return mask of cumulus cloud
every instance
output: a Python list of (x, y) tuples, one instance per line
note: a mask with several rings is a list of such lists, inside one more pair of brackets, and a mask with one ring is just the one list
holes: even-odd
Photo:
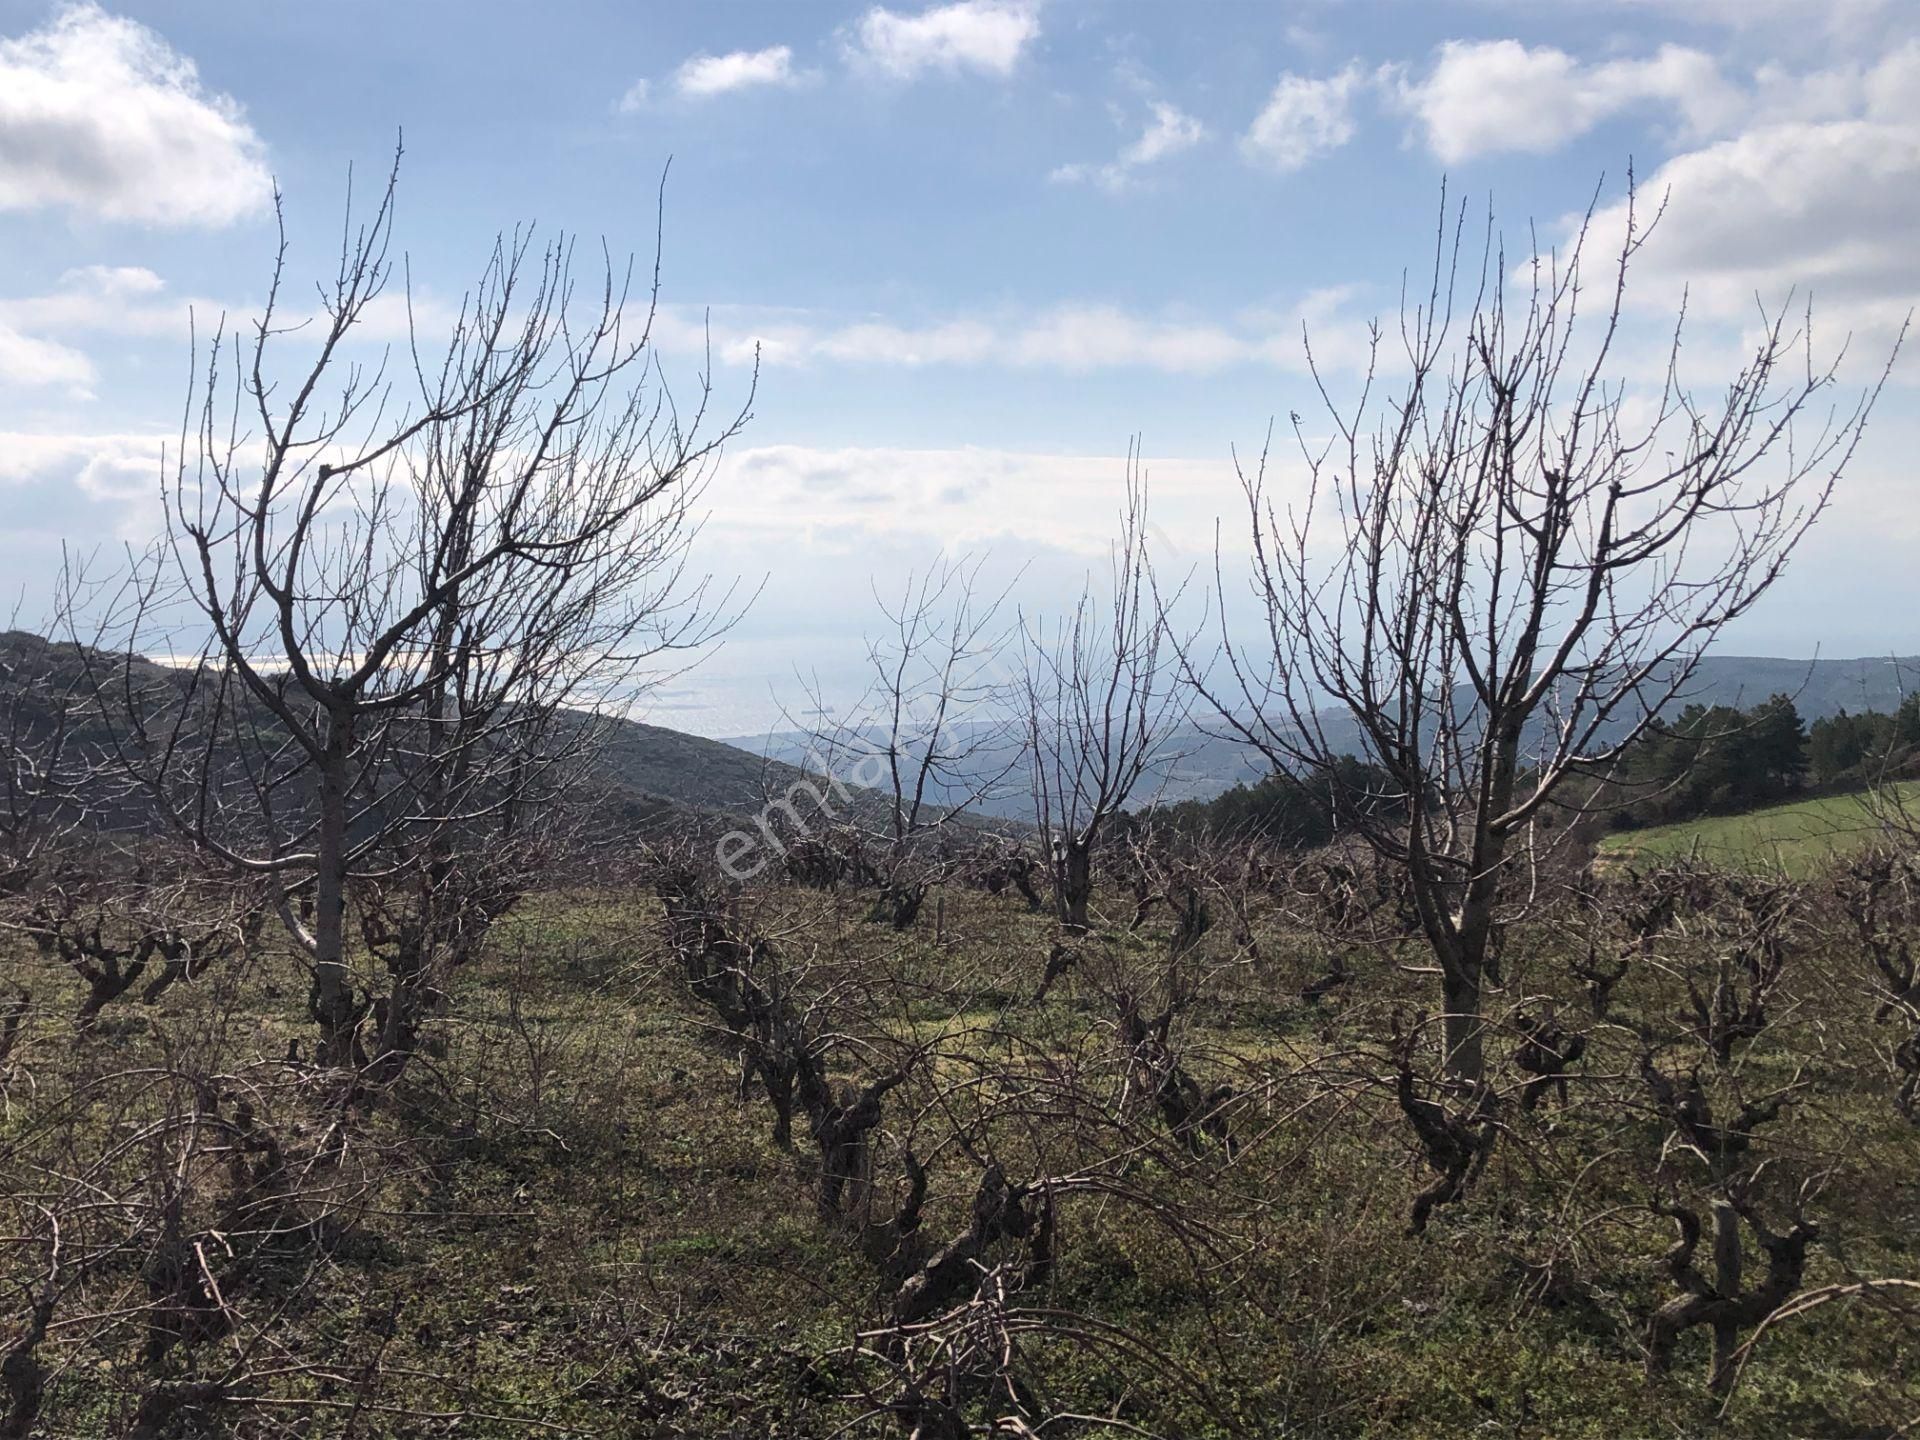
[(1123, 149), (1115, 160), (1102, 165), (1070, 164), (1056, 168), (1049, 178), (1062, 183), (1090, 182), (1115, 193), (1130, 187), (1142, 170), (1200, 144), (1206, 137), (1206, 129), (1199, 120), (1167, 102), (1156, 100), (1150, 104), (1150, 119), (1143, 133)]
[[(110, 433), (83, 435), (0, 432), (0, 499), (14, 518), (7, 528), (11, 541), (27, 542), (35, 536), (82, 541), (107, 537), (138, 543), (156, 534), (161, 520), (158, 482), (169, 441), (156, 434)], [(28, 547), (45, 564), (57, 564), (58, 547)]]
[[(71, 343), (76, 336), (97, 335), (186, 342), (190, 302), (167, 294), (161, 277), (145, 267), (92, 265), (67, 271), (46, 294), (0, 298), (0, 382), (62, 388), (75, 399), (92, 399), (96, 372), (90, 357)], [(218, 312), (221, 307), (203, 300), (195, 306), (208, 316)]]
[[(1819, 96), (1818, 104), (1781, 104), (1782, 120), (1766, 114), (1737, 134), (1673, 156), (1642, 184), (1645, 195), (1665, 199), (1665, 212), (1638, 260), (1632, 299), (1669, 311), (1686, 295), (1691, 314), (1737, 322), (1752, 317), (1756, 300), (1778, 307), (1791, 291), (1813, 300), (1818, 328), (1833, 342), (1852, 330), (1866, 353), (1881, 357), (1906, 314), (1920, 301), (1920, 252), (1912, 238), (1920, 229), (1920, 41), (1913, 42), (1864, 70), (1845, 69), (1801, 78), (1798, 94)], [(1603, 240), (1617, 238), (1626, 220), (1624, 199), (1595, 216), (1595, 233)]]
[(855, 59), (892, 75), (907, 79), (929, 70), (952, 72), (969, 70), (1000, 77), (1011, 73), (1040, 29), (1033, 5), (1005, 0), (960, 0), (910, 15), (875, 6), (859, 21), (849, 45)]
[(738, 51), (716, 56), (702, 54), (691, 58), (681, 65), (675, 75), (676, 88), (681, 95), (702, 98), (755, 87), (792, 85), (798, 78), (792, 66), (792, 50), (784, 44), (756, 51)]
[(67, 342), (76, 334), (105, 333), (123, 336), (185, 338), (187, 303), (165, 297), (162, 278), (147, 268), (91, 265), (67, 271), (49, 293), (35, 296), (0, 298), (0, 382), (65, 388), (78, 398), (90, 398), (96, 370), (88, 356)]
[(1247, 338), (1210, 322), (1160, 321), (1134, 316), (1112, 306), (1077, 306), (1060, 308), (1009, 335), (1006, 351), (1013, 364), (1081, 373), (1098, 369), (1135, 367), (1177, 373), (1204, 373), (1244, 362), (1254, 353)]
[(157, 273), (147, 267), (92, 264), (67, 270), (61, 277), (63, 287), (120, 299), (155, 295), (165, 288), (165, 282)]
[(185, 338), (189, 303), (166, 295), (163, 279), (145, 267), (93, 265), (66, 271), (49, 293), (33, 296), (0, 298), (0, 324), (11, 324), (24, 331), (63, 334), (92, 332), (149, 338)]
[(1353, 137), (1356, 129), (1352, 113), (1353, 101), (1367, 81), (1358, 66), (1350, 65), (1333, 76), (1317, 79), (1288, 73), (1281, 76), (1265, 106), (1241, 140), (1242, 154), (1250, 161), (1283, 173), (1299, 170), (1318, 157), (1346, 145)]
[(41, 29), (0, 42), (0, 210), (59, 208), (105, 220), (169, 226), (224, 226), (262, 210), (272, 192), (262, 144), (234, 99), (204, 90), (193, 64), (151, 29), (88, 4), (68, 7)]
[(135, 434), (78, 435), (7, 435), (8, 460), (0, 465), (0, 482), (46, 480), (69, 481), (89, 499), (116, 501), (141, 500), (156, 495), (166, 442), (165, 437)]
[(830, 329), (803, 343), (804, 353), (836, 363), (897, 365), (915, 368), (928, 365), (978, 363), (990, 355), (996, 340), (992, 328), (978, 322), (963, 320), (916, 328), (881, 322), (866, 322)]
[(1414, 118), (1429, 149), (1444, 163), (1457, 163), (1483, 154), (1507, 151), (1548, 154), (1621, 112), (1651, 104), (1664, 107), (1679, 118), (1686, 133), (1697, 137), (1727, 123), (1744, 109), (1745, 99), (1708, 54), (1686, 47), (1665, 44), (1650, 57), (1589, 63), (1551, 46), (1531, 47), (1508, 39), (1479, 42), (1450, 41), (1442, 45), (1430, 70), (1419, 80), (1400, 79), (1397, 100)]
[[(93, 333), (186, 344), (196, 315), (203, 342), (215, 325), (223, 325), (228, 334), (240, 333), (259, 317), (258, 305), (171, 294), (161, 276), (147, 267), (91, 265), (68, 270), (46, 294), (0, 298), (0, 327), (10, 327), (18, 333), (46, 337)], [(352, 333), (361, 344), (386, 344), (416, 338), (431, 344), (451, 334), (458, 308), (427, 291), (383, 293), (362, 309)], [(281, 344), (294, 351), (324, 331), (320, 312), (283, 305), (277, 313), (277, 327), (288, 332)]]
[(1166, 102), (1154, 102), (1152, 106), (1152, 120), (1146, 131), (1121, 154), (1120, 163), (1128, 168), (1146, 165), (1190, 148), (1202, 140), (1207, 132), (1198, 120)]
[(64, 387), (75, 394), (86, 395), (95, 377), (94, 368), (86, 355), (66, 345), (24, 334), (0, 319), (0, 383), (28, 386)]
[[(1669, 318), (1683, 304), (1702, 327), (1687, 355), (1693, 370), (1734, 363), (1759, 306), (1775, 312), (1790, 298), (1813, 302), (1816, 349), (1829, 355), (1850, 335), (1849, 375), (1857, 379), (1879, 365), (1920, 297), (1920, 255), (1911, 238), (1920, 228), (1920, 41), (1911, 41), (1871, 62), (1850, 61), (1813, 68), (1774, 62), (1737, 77), (1700, 52), (1670, 45), (1645, 58), (1586, 63), (1550, 47), (1531, 48), (1509, 41), (1444, 44), (1424, 79), (1397, 78), (1397, 92), (1437, 157), (1450, 163), (1496, 151), (1549, 152), (1616, 114), (1652, 105), (1675, 121), (1676, 151), (1641, 183), (1642, 222), (1660, 205), (1662, 217), (1637, 259), (1628, 304)], [(1617, 245), (1628, 217), (1622, 197), (1594, 215), (1594, 247)], [(1570, 241), (1580, 221), (1575, 216), (1562, 233)]]

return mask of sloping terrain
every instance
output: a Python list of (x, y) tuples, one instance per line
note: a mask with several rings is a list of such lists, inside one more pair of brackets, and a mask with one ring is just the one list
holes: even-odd
[(1736, 815), (1714, 816), (1609, 835), (1599, 843), (1602, 859), (1629, 864), (1651, 864), (1695, 854), (1713, 864), (1730, 868), (1779, 869), (1796, 876), (1809, 875), (1831, 857), (1858, 850), (1885, 834), (1880, 817), (1890, 799), (1910, 811), (1920, 804), (1920, 782), (1906, 782), (1879, 799), (1864, 793), (1817, 796)]
[[(1751, 707), (1780, 692), (1793, 696), (1802, 720), (1809, 723), (1841, 712), (1893, 711), (1920, 680), (1920, 657), (1874, 657), (1809, 661), (1766, 657), (1711, 656), (1702, 661), (1685, 696), (1672, 709), (1691, 703)], [(1164, 748), (1165, 759), (1135, 802), (1208, 799), (1238, 784), (1258, 781), (1269, 768), (1257, 752), (1223, 735), (1226, 727), (1217, 720), (1201, 719), (1176, 731)], [(809, 738), (797, 731), (729, 738), (726, 744), (790, 763), (805, 755)], [(980, 808), (988, 814), (1020, 818), (1031, 815), (1030, 785), (1023, 770), (1015, 770)], [(1325, 716), (1327, 735), (1336, 748), (1359, 748), (1357, 731), (1344, 716)]]
[[(735, 745), (633, 720), (606, 719), (607, 732), (598, 760), (599, 781), (610, 799), (628, 815), (653, 817), (663, 804), (694, 811), (740, 816), (756, 814), (770, 799), (778, 800), (797, 784), (824, 790), (801, 769), (779, 758), (766, 758)], [(71, 647), (25, 631), (0, 632), (0, 709), (28, 731), (49, 732), (58, 724), (62, 695), (79, 693), (82, 657)], [(187, 672), (137, 660), (137, 684), (185, 684)], [(51, 687), (19, 688), (17, 677), (49, 672), (56, 677)], [(82, 739), (101, 739), (83, 719), (72, 732)], [(802, 810), (808, 809), (808, 792), (799, 792)]]

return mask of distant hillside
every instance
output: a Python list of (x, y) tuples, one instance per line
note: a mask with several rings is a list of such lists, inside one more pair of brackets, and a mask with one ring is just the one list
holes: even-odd
[[(652, 824), (678, 810), (739, 817), (757, 813), (769, 797), (780, 798), (794, 785), (809, 781), (805, 772), (778, 759), (766, 759), (730, 744), (632, 720), (612, 719), (598, 763), (606, 798), (637, 824)], [(56, 718), (49, 707), (58, 700), (32, 688), (15, 695), (8, 684), (10, 675), (42, 673), (48, 668), (76, 683), (82, 667), (72, 648), (24, 631), (0, 632), (0, 706), (10, 706), (27, 733), (52, 731)], [(138, 661), (140, 684), (183, 683), (187, 672)], [(879, 802), (878, 796), (864, 792), (859, 799), (870, 821)], [(77, 733), (80, 739), (105, 740), (82, 724)]]
[(618, 720), (610, 722), (608, 737), (600, 758), (601, 768), (613, 779), (635, 791), (700, 809), (740, 814), (759, 809), (767, 792), (775, 795), (804, 778), (803, 771), (779, 761), (768, 761), (729, 744), (641, 722)]
[(1920, 687), (1920, 656), (1809, 660), (1712, 655), (1702, 662), (1688, 696), (1690, 702), (1748, 708), (1779, 692), (1792, 695), (1801, 718), (1808, 723), (1843, 711), (1895, 711), (1906, 694)]
[[(1894, 711), (1905, 694), (1920, 686), (1920, 656), (1814, 660), (1712, 655), (1702, 662), (1686, 695), (1671, 708), (1676, 712), (1688, 703), (1750, 707), (1779, 692), (1793, 695), (1802, 719), (1809, 723), (1842, 711)], [(1265, 759), (1242, 744), (1220, 737), (1221, 724), (1202, 722), (1182, 730), (1168, 742), (1166, 764), (1136, 799), (1136, 804), (1210, 798), (1234, 785), (1255, 781), (1266, 773)], [(737, 737), (723, 743), (790, 763), (804, 757), (807, 738), (796, 731)], [(981, 808), (988, 815), (1027, 818), (1033, 811), (1027, 779), (1016, 771)], [(1341, 737), (1352, 736), (1351, 749), (1359, 749), (1351, 721), (1329, 715), (1325, 729), (1337, 748), (1347, 748)]]
[[(614, 720), (601, 762), (609, 789), (700, 811), (749, 814), (807, 776), (796, 763), (806, 758), (805, 737), (793, 732), (716, 741), (637, 721)], [(1809, 661), (1759, 657), (1717, 656), (1704, 661), (1687, 699), (1705, 704), (1751, 705), (1781, 691), (1795, 695), (1802, 718), (1809, 722), (1844, 710), (1894, 710), (1906, 692), (1920, 683), (1920, 656)], [(1167, 763), (1135, 803), (1209, 798), (1238, 783), (1256, 780), (1265, 772), (1264, 762), (1244, 746), (1204, 733), (1218, 726), (1186, 728), (1170, 742)], [(1023, 823), (1032, 815), (1027, 777), (1016, 771), (980, 809), (983, 815)], [(0, 662), (45, 654), (49, 643), (38, 636), (16, 631), (0, 634)], [(1342, 727), (1338, 722), (1328, 725), (1337, 743)], [(153, 676), (173, 674), (154, 666)]]

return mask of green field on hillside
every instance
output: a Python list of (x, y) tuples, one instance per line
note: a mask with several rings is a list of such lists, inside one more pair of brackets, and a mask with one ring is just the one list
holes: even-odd
[(1630, 863), (1669, 860), (1697, 851), (1701, 857), (1722, 865), (1779, 868), (1793, 875), (1805, 875), (1833, 856), (1860, 848), (1883, 831), (1880, 817), (1892, 799), (1909, 813), (1920, 815), (1920, 782), (1905, 782), (1875, 800), (1872, 792), (1817, 797), (1738, 815), (1713, 817), (1609, 835), (1600, 843), (1601, 856)]

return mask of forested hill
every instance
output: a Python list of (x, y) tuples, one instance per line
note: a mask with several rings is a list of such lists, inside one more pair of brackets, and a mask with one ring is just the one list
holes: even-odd
[[(613, 720), (601, 758), (602, 782), (613, 799), (663, 801), (681, 807), (740, 815), (758, 811), (766, 794), (777, 795), (804, 778), (800, 770), (721, 742), (630, 720)], [(55, 717), (46, 709), (66, 687), (14, 693), (14, 676), (40, 673), (50, 660), (63, 672), (77, 676), (79, 661), (73, 651), (28, 631), (0, 632), (0, 713), (27, 727), (51, 727)], [(185, 682), (187, 671), (142, 664), (140, 684)]]
[(696, 808), (738, 814), (754, 812), (770, 797), (805, 778), (801, 770), (777, 760), (768, 760), (727, 743), (633, 720), (613, 721), (600, 757), (602, 771), (612, 780), (638, 792)]
[[(703, 810), (749, 813), (805, 776), (792, 762), (805, 752), (799, 736), (747, 737), (730, 741), (708, 739), (656, 725), (624, 720), (614, 722), (601, 763), (608, 787)], [(1686, 702), (1711, 707), (1748, 708), (1779, 692), (1793, 695), (1800, 718), (1809, 723), (1843, 712), (1896, 711), (1904, 694), (1920, 686), (1920, 656), (1806, 661), (1763, 657), (1720, 656), (1704, 660)], [(1208, 798), (1238, 783), (1257, 780), (1265, 768), (1242, 747), (1195, 734), (1177, 739), (1171, 749), (1180, 755), (1161, 793), (1165, 800)], [(1024, 820), (1030, 808), (1025, 784), (1013, 776), (987, 812)], [(0, 663), (45, 651), (48, 641), (17, 630), (0, 635)]]
[[(1670, 707), (1666, 719), (1675, 720), (1686, 707), (1749, 709), (1780, 693), (1792, 697), (1800, 718), (1808, 724), (1845, 712), (1875, 711), (1892, 714), (1906, 694), (1920, 688), (1920, 656), (1809, 660), (1765, 657), (1714, 656), (1704, 659), (1685, 694)], [(1254, 784), (1266, 774), (1266, 763), (1244, 745), (1217, 736), (1222, 726), (1200, 719), (1196, 725), (1173, 737), (1165, 748), (1171, 758), (1144, 792), (1162, 803), (1210, 799), (1237, 784)], [(726, 744), (791, 762), (806, 754), (807, 738), (794, 731), (736, 738)], [(1023, 772), (1009, 776), (981, 808), (991, 814), (1024, 819), (1032, 813), (1029, 787)], [(1326, 730), (1336, 750), (1361, 751), (1360, 735), (1343, 715), (1326, 716)], [(959, 785), (968, 778), (957, 774), (949, 778)]]

